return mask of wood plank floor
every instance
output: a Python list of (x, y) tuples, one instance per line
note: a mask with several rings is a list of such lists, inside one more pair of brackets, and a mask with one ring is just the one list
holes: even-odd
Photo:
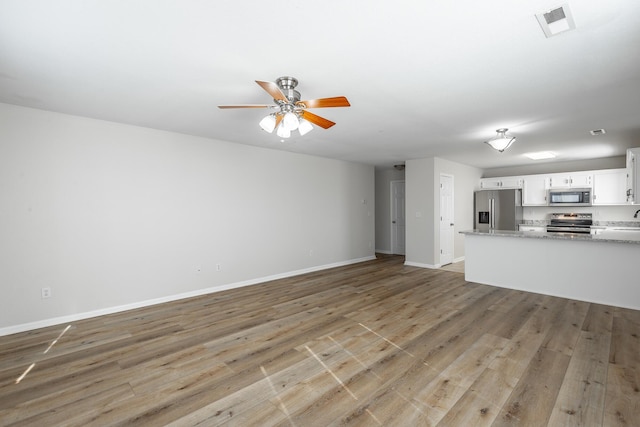
[(377, 260), (247, 287), (0, 338), (0, 425), (55, 426), (119, 425), (358, 426), (623, 426), (640, 425), (640, 312), (465, 282), (463, 273), (403, 266), (403, 257), (380, 256)]

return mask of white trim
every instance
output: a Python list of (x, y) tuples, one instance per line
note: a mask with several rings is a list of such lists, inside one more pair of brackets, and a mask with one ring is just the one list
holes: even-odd
[(428, 264), (405, 261), (404, 265), (409, 266), (424, 268), (433, 269), (437, 269), (443, 266), (439, 264), (433, 265)]
[(375, 252), (378, 253), (390, 255), (394, 255), (393, 252), (394, 251), (384, 250), (376, 249)]
[[(456, 219), (455, 218), (455, 176), (451, 174), (444, 173), (440, 173), (439, 178), (438, 207), (439, 208), (438, 217), (442, 218), (442, 183), (443, 177), (450, 178), (451, 182), (452, 189), (451, 202), (451, 208), (452, 220)], [(437, 230), (439, 247), (437, 252), (439, 253), (438, 260), (441, 261), (439, 266), (446, 265), (442, 263), (442, 255), (443, 239), (441, 231), (442, 223), (441, 219), (438, 223)], [(451, 252), (452, 262), (454, 262), (455, 246), (455, 224), (454, 226), (453, 234), (451, 238)]]
[[(400, 180), (391, 180), (389, 189), (390, 193), (390, 207), (390, 220), (393, 221), (394, 205), (394, 193), (393, 195), (394, 184), (401, 183), (405, 183), (406, 187), (406, 182), (405, 178)], [(390, 250), (389, 254), (394, 254), (394, 244), (397, 239), (397, 235), (394, 235), (393, 222), (390, 225)], [(405, 191), (405, 231), (406, 229), (406, 189)], [(405, 249), (403, 254), (396, 254), (399, 255), (406, 255), (406, 230), (405, 233)]]
[(0, 336), (8, 335), (61, 324), (73, 322), (89, 318), (111, 314), (125, 311), (159, 304), (203, 295), (228, 290), (295, 276), (327, 269), (349, 265), (376, 259), (375, 255), (333, 263), (269, 276), (210, 288), (201, 289), (194, 291), (143, 301), (81, 313), (58, 317), (22, 324), (0, 328)]
[[(409, 266), (432, 269), (438, 269), (442, 267), (444, 266), (441, 264), (437, 264), (433, 265), (429, 264), (419, 263), (409, 261), (405, 261), (404, 265)], [(465, 256), (454, 259), (452, 263), (456, 263), (461, 262), (465, 260)]]

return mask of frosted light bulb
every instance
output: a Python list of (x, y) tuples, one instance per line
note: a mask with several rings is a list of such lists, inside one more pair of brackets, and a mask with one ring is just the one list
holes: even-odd
[(276, 118), (272, 115), (268, 115), (261, 120), (259, 124), (262, 129), (269, 133), (272, 133), (275, 128), (276, 122)]
[(284, 123), (282, 123), (287, 130), (292, 131), (298, 128), (299, 124), (299, 120), (295, 113), (289, 112), (288, 112), (284, 115), (283, 122)]
[(291, 134), (291, 131), (284, 126), (284, 123), (282, 123), (278, 126), (277, 131), (277, 135), (282, 138), (289, 138)]
[(313, 128), (312, 124), (308, 121), (304, 119), (300, 119), (298, 129), (300, 133), (300, 135), (304, 135), (312, 130), (313, 130)]

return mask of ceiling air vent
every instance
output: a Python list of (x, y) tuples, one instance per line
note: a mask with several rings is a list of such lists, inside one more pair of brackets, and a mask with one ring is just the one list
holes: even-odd
[(568, 5), (566, 3), (558, 7), (535, 15), (544, 33), (547, 38), (551, 37), (563, 32), (575, 29), (575, 23)]

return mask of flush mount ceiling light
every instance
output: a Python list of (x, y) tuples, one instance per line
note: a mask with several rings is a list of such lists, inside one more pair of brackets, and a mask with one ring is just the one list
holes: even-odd
[(575, 29), (575, 23), (568, 4), (566, 3), (558, 7), (536, 15), (538, 22), (547, 38), (554, 36), (563, 32)]
[(485, 142), (497, 151), (502, 152), (511, 146), (516, 139), (516, 137), (505, 135), (508, 130), (507, 128), (501, 128), (496, 130), (497, 134), (494, 138), (486, 141)]
[(556, 157), (555, 153), (547, 151), (543, 151), (541, 152), (528, 153), (524, 155), (533, 160), (541, 160), (554, 158)]

